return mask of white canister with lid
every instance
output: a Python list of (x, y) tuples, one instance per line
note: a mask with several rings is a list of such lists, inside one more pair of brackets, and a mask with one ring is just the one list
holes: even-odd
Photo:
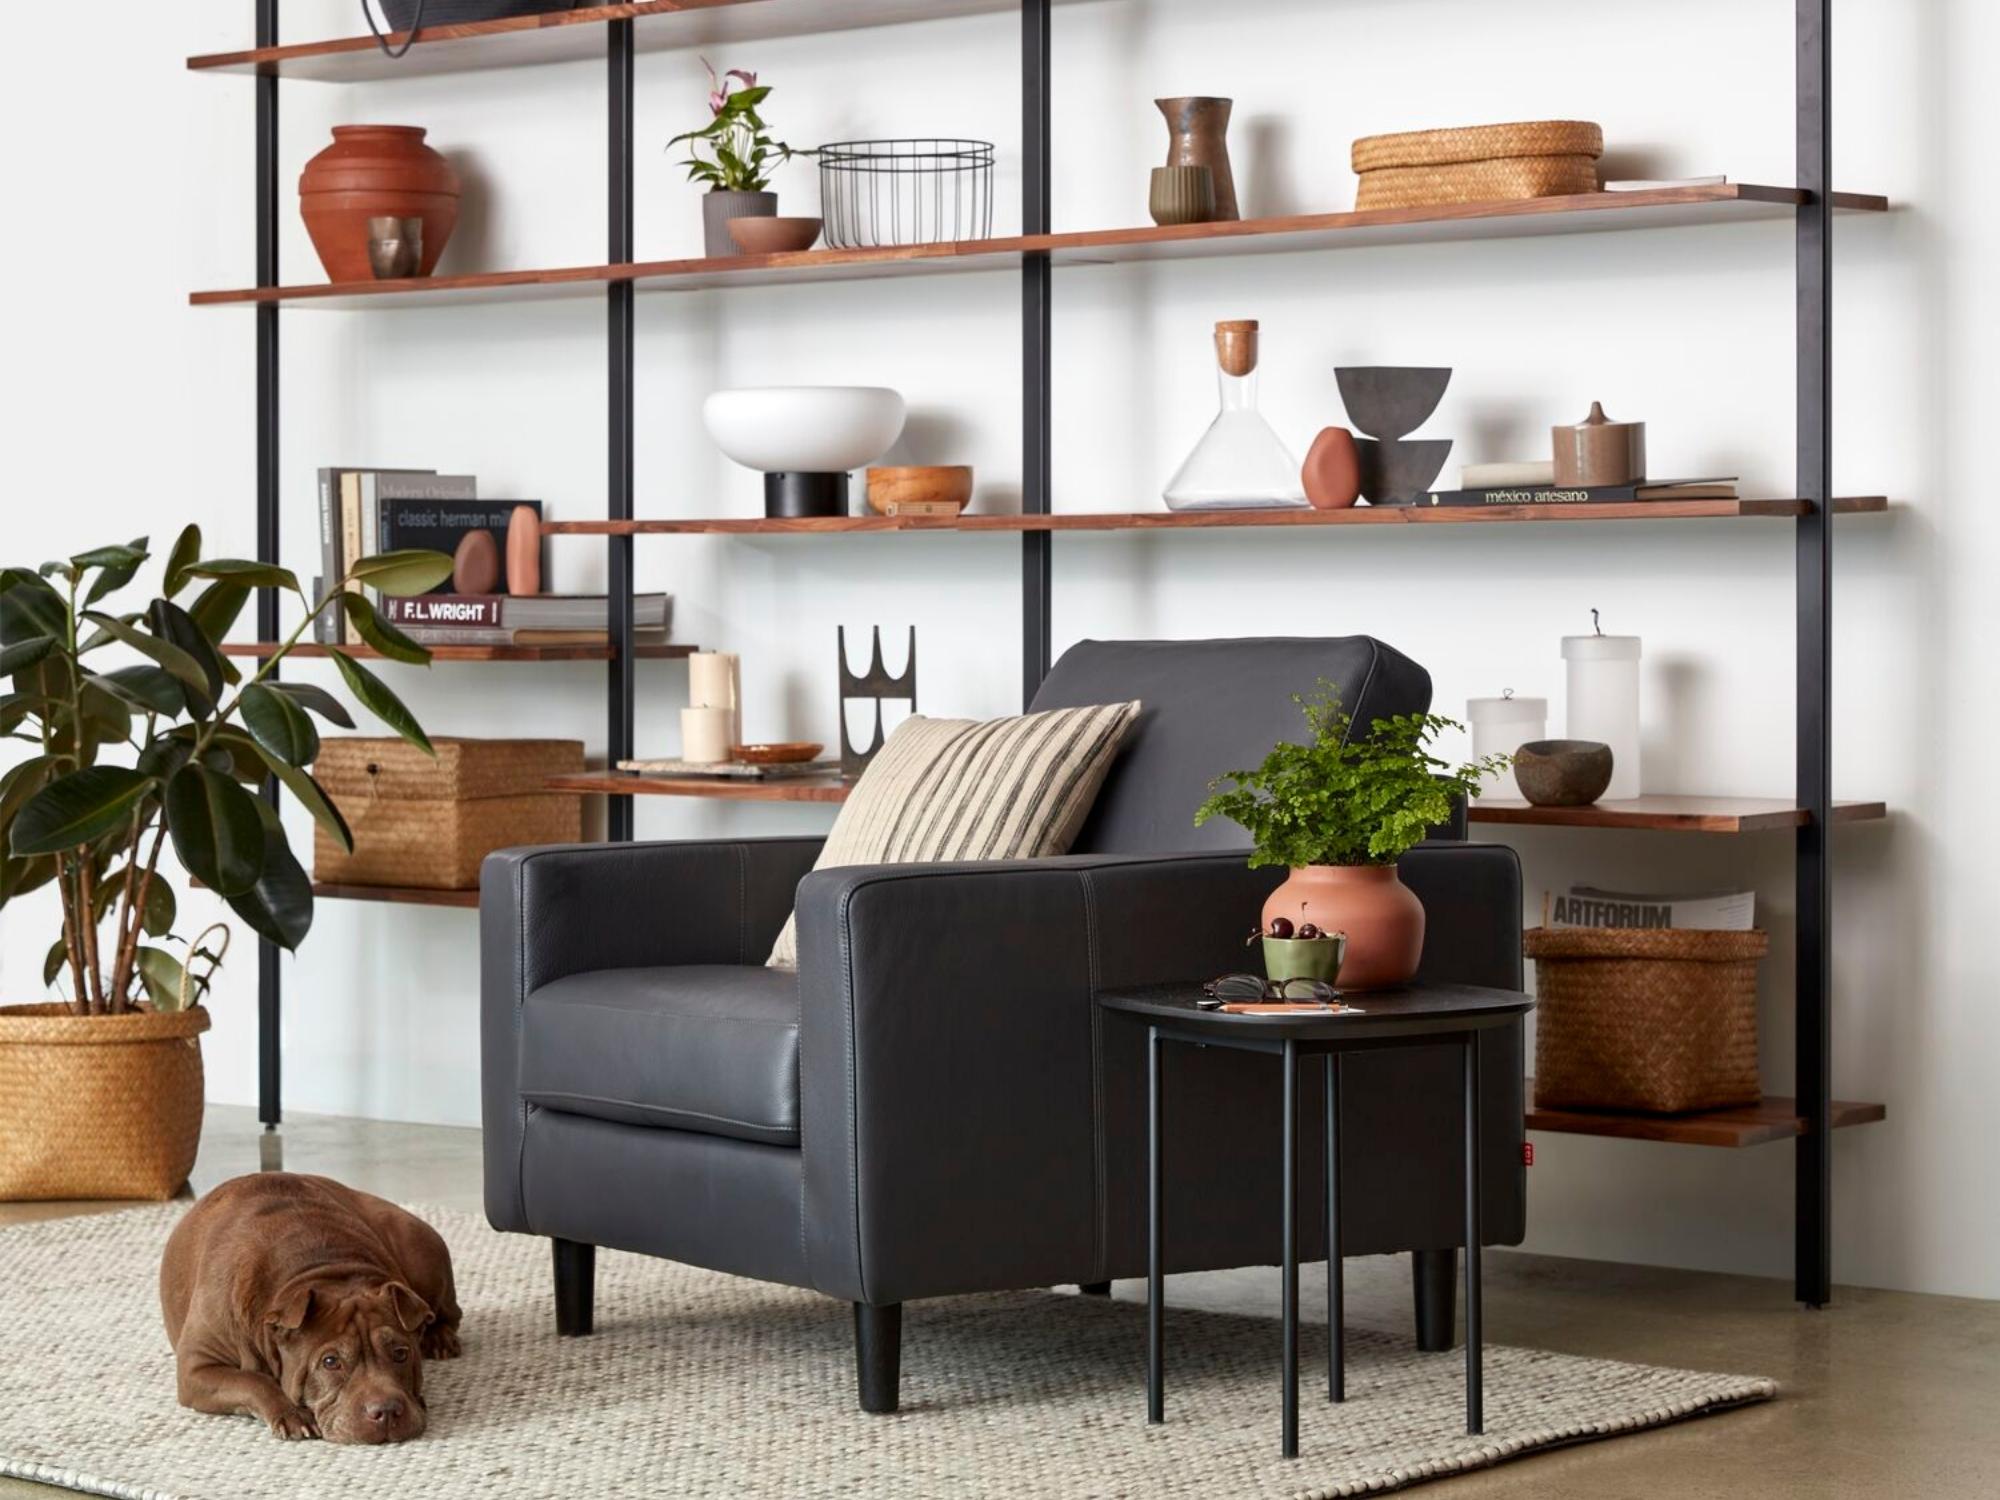
[(1625, 801), (1641, 794), (1640, 726), (1640, 637), (1595, 634), (1562, 638), (1562, 653), (1567, 666), (1566, 731), (1570, 739), (1602, 742), (1613, 750), (1613, 771), (1604, 799)]
[(1471, 730), (1473, 758), (1481, 759), (1491, 755), (1513, 755), (1520, 745), (1547, 738), (1548, 699), (1537, 697), (1516, 697), (1511, 689), (1505, 689), (1501, 696), (1469, 699), (1467, 705), (1467, 717)]

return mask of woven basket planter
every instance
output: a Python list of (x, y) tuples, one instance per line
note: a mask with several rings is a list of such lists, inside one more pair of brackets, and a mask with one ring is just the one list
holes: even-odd
[(316, 825), (314, 847), (314, 877), (324, 883), (448, 890), (477, 889), (481, 862), (493, 851), (510, 846), (578, 842), (582, 836), (582, 803), (576, 795), (543, 791), (546, 778), (583, 770), (584, 750), (580, 741), (436, 739), (436, 760), (398, 739), (342, 738), (325, 741), (313, 772), (346, 817), (356, 845), (351, 855)]
[(142, 1011), (119, 1016), (77, 1017), (63, 1003), (0, 1006), (0, 1199), (170, 1199), (187, 1179), (198, 1149), (203, 1113), (203, 1070), (198, 1036), (210, 1027), (210, 1012), (199, 1006), (170, 1014)]
[(1589, 122), (1543, 121), (1416, 132), (1360, 138), (1352, 147), (1352, 164), (1360, 179), (1355, 207), (1363, 211), (1592, 193), (1599, 189), (1596, 163), (1603, 150), (1602, 128)]
[(1531, 930), (1524, 936), (1524, 950), (1537, 967), (1535, 1102), (1541, 1108), (1606, 1110), (1669, 1114), (1755, 1103), (1762, 1095), (1758, 1068), (1757, 965), (1769, 948), (1765, 932), (1585, 928)]

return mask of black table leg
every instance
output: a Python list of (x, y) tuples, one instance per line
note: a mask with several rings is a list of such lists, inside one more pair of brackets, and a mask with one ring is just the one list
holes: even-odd
[(1327, 1270), (1328, 1399), (1333, 1402), (1344, 1402), (1344, 1271), (1340, 1206), (1340, 1053), (1329, 1053), (1324, 1057), (1325, 1179)]
[(1283, 1053), (1282, 1212), (1283, 1226), (1282, 1271), (1283, 1370), (1282, 1455), (1287, 1458), (1297, 1457), (1298, 1357), (1297, 1108), (1298, 1053), (1295, 1041), (1285, 1040)]
[(1475, 1436), (1483, 1433), (1483, 1359), (1481, 1311), (1481, 1259), (1482, 1251), (1480, 1145), (1480, 1068), (1478, 1033), (1467, 1033), (1464, 1042), (1465, 1180), (1465, 1320), (1467, 1431)]
[(1148, 1284), (1147, 1321), (1148, 1339), (1148, 1421), (1155, 1424), (1164, 1422), (1163, 1363), (1163, 1245), (1162, 1100), (1161, 1037), (1157, 1027), (1148, 1027)]

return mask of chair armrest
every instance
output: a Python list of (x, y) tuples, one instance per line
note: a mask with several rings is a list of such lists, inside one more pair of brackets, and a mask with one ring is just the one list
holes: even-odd
[(635, 843), (527, 847), (496, 851), (482, 866), (480, 919), (481, 1060), (487, 1215), (497, 1229), (526, 1229), (519, 1184), (519, 1158), (525, 1110), (517, 1088), (519, 1011), (530, 992), (568, 974), (595, 970), (687, 964), (762, 964), (791, 907), (795, 889), (818, 855), (821, 839), (803, 838), (739, 841)]
[(1420, 977), (1430, 982), (1467, 984), (1514, 990), (1523, 989), (1521, 872), (1517, 853), (1506, 845), (1441, 842), (1421, 844), (1399, 861), (1399, 876), (1418, 896), (1426, 909), (1426, 938)]
[(982, 863), (851, 867), (817, 872), (800, 885), (801, 1111), (808, 1266), (818, 1289), (847, 1300), (875, 1302), (1076, 1279), (1104, 1259), (1105, 1167), (1098, 1149), (1103, 1102), (1096, 990), (1222, 971), (1241, 962), (1242, 936), (1283, 872), (1248, 870), (1240, 853), (1167, 857), (1086, 856)]

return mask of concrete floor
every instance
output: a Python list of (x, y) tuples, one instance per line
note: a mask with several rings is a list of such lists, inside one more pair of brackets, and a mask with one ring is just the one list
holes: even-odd
[[(1541, 1500), (1704, 1500), (1748, 1494), (1767, 1500), (2000, 1496), (2000, 1303), (1841, 1288), (1832, 1307), (1816, 1313), (1796, 1308), (1786, 1285), (1773, 1281), (1495, 1252), (1485, 1262), (1489, 1340), (1576, 1354), (1768, 1375), (1783, 1386), (1776, 1402), (1675, 1427), (1530, 1458), (1423, 1489), (1456, 1500), (1534, 1496)], [(479, 1136), (476, 1131), (300, 1116), (283, 1131), (284, 1166), (332, 1175), (392, 1199), (479, 1209)], [(1347, 1308), (1352, 1323), (1403, 1330), (1409, 1323), (1408, 1267), (1401, 1257), (1350, 1261)], [(259, 1166), (263, 1141), (250, 1111), (211, 1107), (193, 1185), (199, 1190)], [(1177, 1305), (1277, 1315), (1276, 1272), (1255, 1269), (1177, 1278), (1171, 1294)], [(122, 1205), (0, 1204), (0, 1226)], [(1320, 1267), (1306, 1271), (1301, 1301), (1308, 1319), (1324, 1305)], [(45, 1487), (0, 1480), (0, 1497), (51, 1497)], [(1115, 1295), (1143, 1300), (1142, 1283), (1120, 1283)]]

